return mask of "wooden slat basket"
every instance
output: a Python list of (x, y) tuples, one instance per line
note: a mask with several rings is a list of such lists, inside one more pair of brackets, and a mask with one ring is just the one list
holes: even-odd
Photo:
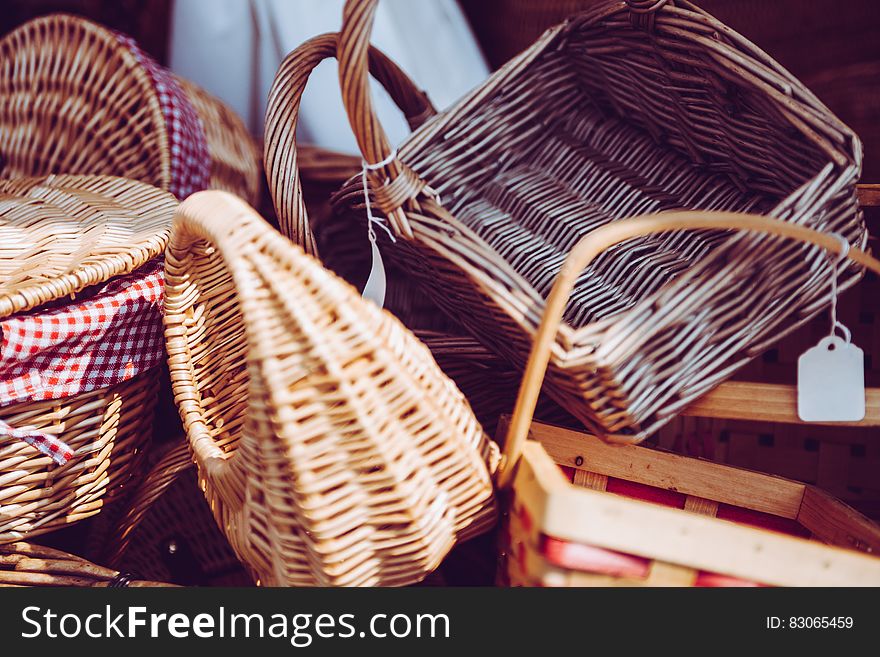
[[(349, 0), (337, 49), (343, 99), (364, 159), (371, 164), (390, 162), (368, 175), (374, 211), (381, 211), (395, 240), (378, 233), (384, 253), (421, 284), (425, 294), (490, 349), (522, 368), (531, 347), (549, 291), (572, 245), (584, 234), (626, 218), (681, 209), (753, 212), (844, 236), (856, 248), (867, 238), (854, 193), (862, 156), (859, 140), (798, 81), (748, 41), (688, 2), (604, 1), (551, 30), (449, 110), (427, 121), (393, 152), (373, 111), (368, 84), (368, 40), (377, 0)], [(594, 433), (644, 439), (771, 344), (811, 318), (826, 303), (830, 291), (827, 254), (814, 247), (780, 242), (766, 235), (730, 233), (711, 225), (698, 233), (641, 236), (602, 255), (580, 277), (553, 342), (547, 392)], [(355, 212), (364, 223), (362, 182), (357, 176), (337, 196), (339, 212)], [(841, 290), (855, 283), (860, 272), (848, 267), (841, 274)]]
[[(801, 483), (629, 444), (613, 445), (584, 433), (531, 422), (550, 354), (552, 340), (579, 272), (604, 250), (633, 236), (718, 225), (798, 239), (841, 254), (844, 247), (829, 235), (777, 220), (743, 214), (681, 212), (616, 222), (585, 237), (574, 249), (551, 293), (507, 431), (499, 485), (511, 488), (507, 494), (508, 514), (502, 541), (502, 582), (518, 585), (580, 586), (585, 585), (707, 585), (853, 586), (880, 585), (880, 558), (872, 555), (880, 549), (880, 527), (822, 491)], [(792, 391), (784, 386), (727, 383), (685, 411), (692, 414), (733, 415), (790, 419), (794, 415)], [(855, 249), (848, 255), (860, 264), (880, 273), (880, 262)], [(871, 390), (866, 423), (877, 423), (876, 390)]]

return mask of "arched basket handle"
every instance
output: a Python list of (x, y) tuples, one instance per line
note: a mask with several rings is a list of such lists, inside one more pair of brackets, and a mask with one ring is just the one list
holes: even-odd
[(375, 112), (368, 80), (368, 54), (370, 38), (378, 0), (347, 0), (343, 12), (343, 22), (338, 44), (339, 77), (343, 100), (349, 120), (363, 158), (367, 163), (374, 164), (388, 161), (385, 165), (370, 172), (369, 178), (376, 193), (376, 205), (383, 211), (396, 234), (409, 238), (413, 235), (402, 206), (416, 198), (426, 185), (413, 170), (392, 155), (392, 151), (388, 138)]
[[(274, 79), (267, 106), (264, 140), (264, 162), (269, 190), (280, 224), (281, 232), (304, 249), (309, 254), (317, 256), (317, 248), (303, 198), (296, 134), (301, 99), (311, 73), (324, 60), (336, 56), (339, 40), (338, 33), (328, 33), (310, 39), (291, 52), (282, 64)], [(404, 115), (410, 128), (414, 130), (437, 113), (427, 96), (390, 58), (371, 45), (367, 50), (368, 70), (383, 86)]]
[[(757, 215), (729, 212), (682, 211), (630, 218), (610, 223), (582, 238), (570, 252), (551, 290), (526, 367), (504, 445), (504, 454), (498, 476), (498, 486), (504, 487), (510, 484), (527, 437), (550, 357), (553, 342), (557, 334), (569, 296), (580, 273), (603, 251), (621, 242), (641, 236), (676, 230), (713, 230), (726, 229), (756, 232), (784, 237), (819, 246), (833, 253), (841, 253), (841, 243), (833, 235), (781, 220)], [(860, 249), (851, 248), (847, 254), (849, 259), (880, 275), (880, 262)]]

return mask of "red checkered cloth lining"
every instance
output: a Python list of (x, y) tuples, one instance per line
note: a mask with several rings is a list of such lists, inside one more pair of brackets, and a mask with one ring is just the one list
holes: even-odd
[(191, 194), (208, 188), (210, 179), (210, 156), (204, 129), (202, 122), (187, 96), (170, 71), (161, 66), (139, 48), (135, 41), (126, 35), (116, 33), (117, 40), (130, 50), (149, 76), (156, 92), (165, 121), (171, 156), (170, 170), (171, 178), (169, 189), (179, 200), (183, 200)]
[[(158, 365), (163, 357), (162, 307), (164, 288), (164, 270), (161, 261), (154, 261), (128, 275), (116, 278), (98, 288), (84, 300), (44, 310), (16, 315), (0, 321), (0, 407), (28, 401), (59, 399), (112, 386), (130, 379)], [(56, 437), (33, 429), (11, 427), (0, 419), (0, 435), (24, 440), (52, 458), (58, 464), (65, 464), (73, 455), (72, 450)]]

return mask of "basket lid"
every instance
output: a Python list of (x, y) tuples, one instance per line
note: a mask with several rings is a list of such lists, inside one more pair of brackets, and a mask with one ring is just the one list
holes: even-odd
[(172, 195), (149, 185), (121, 178), (105, 176), (52, 176), (0, 181), (0, 318), (33, 308), (134, 270), (163, 252), (168, 239), (173, 214), (177, 204)]

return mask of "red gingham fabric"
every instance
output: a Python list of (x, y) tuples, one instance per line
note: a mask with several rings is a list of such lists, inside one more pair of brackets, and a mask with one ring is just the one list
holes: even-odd
[[(158, 365), (163, 357), (162, 307), (164, 288), (164, 270), (161, 261), (155, 261), (126, 276), (118, 277), (103, 285), (82, 301), (13, 316), (0, 321), (0, 407), (23, 402), (66, 398), (78, 394), (108, 387), (126, 381)], [(13, 428), (0, 420), (0, 435), (23, 439), (62, 465), (72, 456), (71, 449), (52, 436), (24, 428)]]
[(191, 194), (208, 188), (210, 179), (210, 158), (204, 128), (200, 118), (182, 89), (171, 72), (161, 66), (139, 48), (135, 41), (126, 35), (115, 33), (119, 42), (129, 49), (150, 77), (158, 98), (165, 120), (171, 155), (170, 171), (171, 175), (169, 191), (181, 201)]

